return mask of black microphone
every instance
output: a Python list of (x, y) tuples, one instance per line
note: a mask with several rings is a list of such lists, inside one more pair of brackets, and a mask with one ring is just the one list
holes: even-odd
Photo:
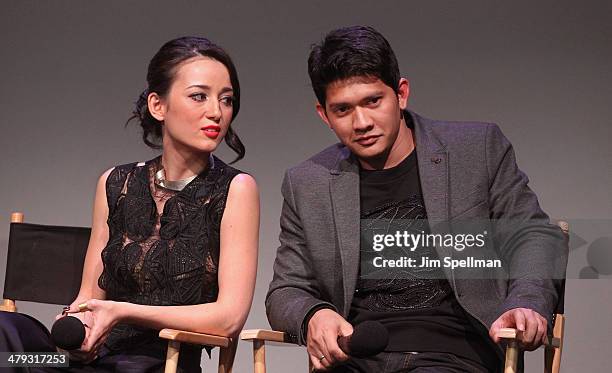
[(74, 350), (80, 348), (85, 338), (85, 328), (81, 320), (72, 316), (66, 316), (56, 321), (53, 325), (51, 331), (51, 338), (57, 347), (66, 350)]
[(377, 321), (366, 321), (355, 326), (352, 334), (348, 336), (340, 336), (338, 339), (338, 344), (341, 350), (348, 355), (355, 357), (365, 357), (374, 355), (380, 353), (387, 347), (389, 339), (387, 328)]

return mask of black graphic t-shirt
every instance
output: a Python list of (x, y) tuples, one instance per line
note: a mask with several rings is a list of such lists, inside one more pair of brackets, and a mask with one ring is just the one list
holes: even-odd
[[(377, 320), (388, 328), (390, 340), (386, 351), (450, 352), (488, 366), (496, 364), (494, 348), (482, 331), (478, 331), (456, 299), (447, 279), (440, 268), (416, 268), (397, 271), (387, 271), (383, 279), (376, 279), (359, 277), (349, 316), (349, 322), (355, 325), (368, 320)], [(382, 170), (360, 170), (361, 231), (370, 229), (369, 225), (381, 220), (407, 231), (428, 233), (427, 216), (423, 200), (418, 172), (416, 151), (414, 151), (397, 166)], [(410, 251), (409, 256), (421, 263), (421, 256), (438, 259), (435, 248), (422, 246)], [(361, 260), (368, 259), (377, 254), (362, 241)]]

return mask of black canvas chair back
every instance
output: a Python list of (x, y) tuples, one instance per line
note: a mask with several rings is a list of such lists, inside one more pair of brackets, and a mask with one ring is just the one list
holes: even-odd
[(76, 227), (53, 226), (23, 223), (11, 223), (3, 298), (13, 300), (18, 300), (65, 305), (69, 304), (75, 299), (80, 287), (83, 265), (91, 230), (90, 228)]

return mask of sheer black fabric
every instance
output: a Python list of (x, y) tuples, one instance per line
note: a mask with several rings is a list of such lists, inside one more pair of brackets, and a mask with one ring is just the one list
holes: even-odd
[[(219, 261), (220, 239), (220, 226), (231, 180), (240, 172), (212, 156), (208, 167), (179, 192), (160, 187), (154, 183), (155, 172), (161, 168), (161, 156), (142, 164), (128, 164), (116, 167), (108, 177), (106, 187), (109, 210), (109, 240), (102, 252), (103, 271), (97, 284), (106, 292), (107, 299), (146, 305), (187, 305), (214, 302), (218, 294), (217, 272)], [(158, 331), (120, 323), (109, 334), (106, 344), (110, 350), (117, 351), (142, 345), (151, 345), (152, 349), (164, 342), (157, 337)]]

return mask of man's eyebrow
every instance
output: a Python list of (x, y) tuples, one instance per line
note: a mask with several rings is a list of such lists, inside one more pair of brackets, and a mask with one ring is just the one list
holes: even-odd
[(350, 106), (350, 104), (346, 102), (335, 102), (337, 103), (333, 103), (329, 104), (329, 106), (330, 110), (336, 110), (342, 107)]
[[(381, 90), (382, 91), (377, 91), (373, 92), (362, 98), (359, 102), (359, 104), (361, 104), (369, 101), (370, 100), (384, 96), (384, 92)], [(331, 103), (328, 103), (329, 108), (330, 110), (334, 110), (338, 109), (342, 107), (351, 106), (352, 104), (348, 102), (335, 102)]]
[(381, 91), (378, 91), (368, 95), (361, 100), (361, 102), (365, 102), (374, 98), (377, 98), (382, 96), (385, 94)]

